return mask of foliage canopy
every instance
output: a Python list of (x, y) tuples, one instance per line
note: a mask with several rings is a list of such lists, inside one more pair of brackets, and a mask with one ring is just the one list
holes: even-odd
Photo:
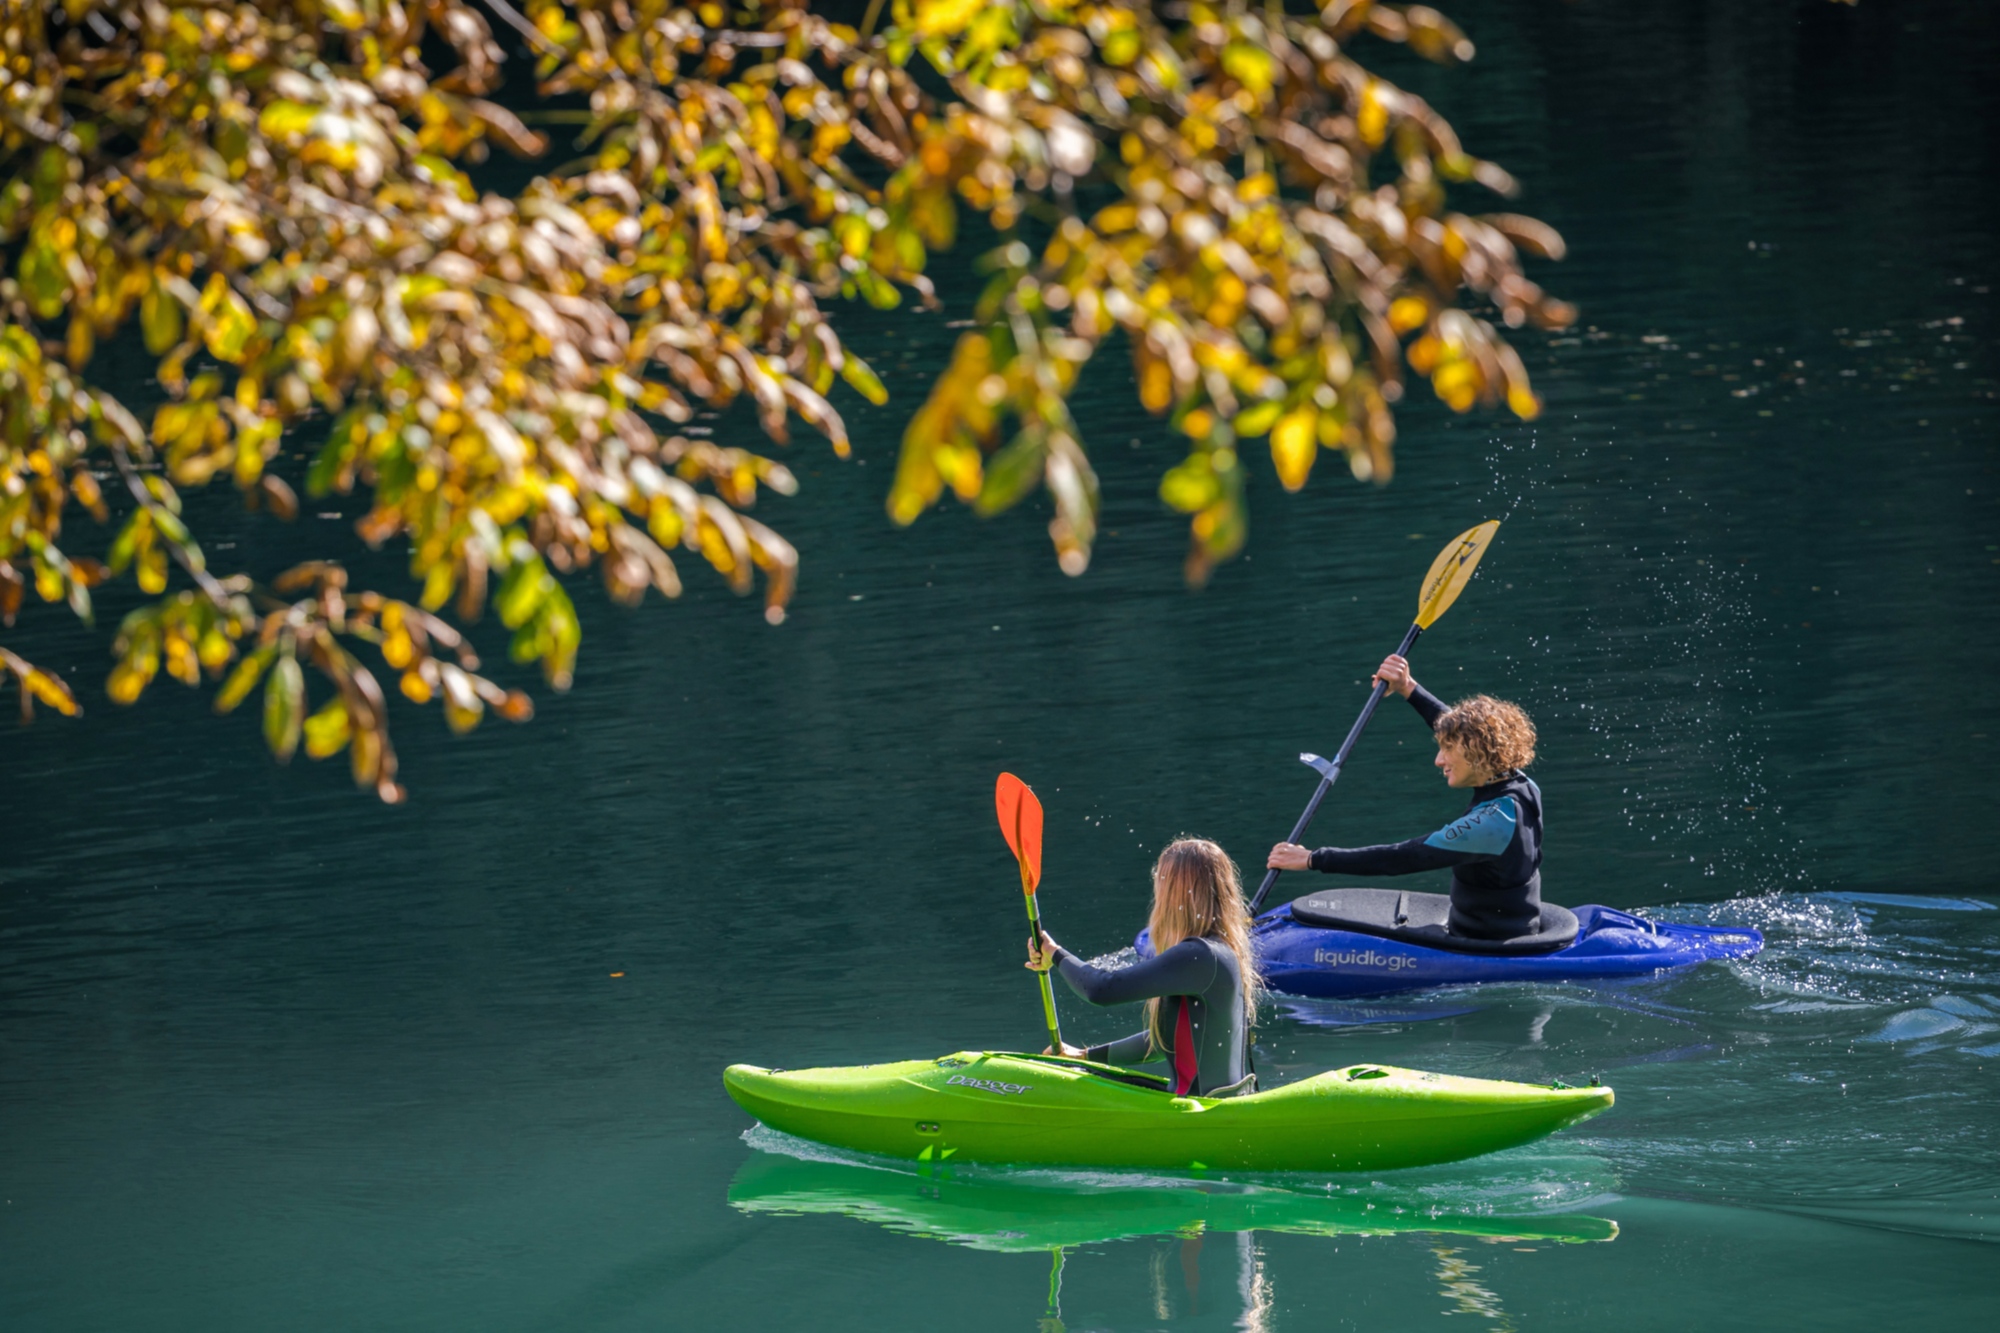
[[(1243, 545), (1245, 443), (1263, 438), (1283, 486), (1299, 490), (1325, 450), (1364, 480), (1390, 476), (1396, 404), (1411, 373), (1457, 411), (1499, 402), (1525, 418), (1538, 408), (1520, 359), (1493, 324), (1563, 326), (1572, 314), (1522, 274), (1520, 252), (1560, 258), (1557, 234), (1520, 214), (1458, 212), (1458, 187), (1512, 194), (1507, 173), (1470, 155), (1429, 105), (1358, 64), (1353, 49), (1378, 38), (1444, 63), (1471, 58), (1471, 43), (1434, 9), (1346, 0), (1295, 13), (1278, 3), (1102, 4), (1044, 0), (872, 0), (858, 29), (786, 0), (681, 6), (656, 0), (267, 0), (204, 4), (160, 0), (7, 1), (0, 83), (0, 614), (11, 625), (28, 589), (88, 619), (93, 586), (130, 573), (149, 599), (118, 627), (107, 693), (129, 704), (163, 671), (233, 709), (261, 685), (265, 736), (277, 755), (349, 753), (356, 782), (400, 799), (378, 659), (411, 701), (439, 700), (453, 729), (532, 713), (527, 696), (488, 680), (458, 627), (490, 607), (555, 689), (569, 684), (581, 630), (561, 577), (594, 564), (618, 601), (681, 591), (674, 550), (691, 552), (782, 621), (799, 562), (790, 543), (750, 514), (759, 492), (797, 489), (783, 462), (689, 427), (694, 411), (748, 398), (765, 435), (782, 444), (796, 418), (848, 453), (834, 381), (879, 404), (885, 388), (837, 331), (838, 300), (937, 303), (925, 268), (975, 213), (1000, 234), (971, 323), (905, 431), (887, 510), (907, 525), (947, 492), (989, 514), (1046, 487), (1061, 568), (1083, 573), (1094, 540), (1099, 487), (1067, 402), (1081, 372), (1109, 341), (1131, 355), (1141, 401), (1186, 443), (1159, 486), (1164, 503), (1189, 516), (1191, 581)], [(226, 476), (251, 503), (290, 518), (298, 499), (272, 466), (288, 433), (319, 416), (306, 489), (366, 495), (362, 540), (408, 543), (414, 598), (356, 589), (334, 559), (271, 575), (217, 572), (182, 516), (182, 492)], [(146, 421), (91, 369), (100, 343), (135, 324), (165, 394)], [(512, 195), (480, 189), (466, 172), (495, 145), (527, 159), (551, 158), (551, 136), (527, 123), (575, 130), (575, 153)], [(522, 113), (496, 102), (505, 64), (495, 22), (530, 52), (542, 105)], [(63, 680), (0, 648), (23, 705), (78, 711)], [(78, 509), (112, 528), (100, 558), (79, 554), (64, 523)], [(331, 687), (309, 705), (306, 668)]]

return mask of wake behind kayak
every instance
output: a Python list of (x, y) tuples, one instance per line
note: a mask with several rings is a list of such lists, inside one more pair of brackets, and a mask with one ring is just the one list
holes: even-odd
[(1184, 1170), (1367, 1171), (1440, 1164), (1519, 1146), (1601, 1112), (1614, 1102), (1609, 1087), (1568, 1088), (1460, 1077), (1377, 1065), (1356, 1065), (1254, 1094), (1228, 1098), (1177, 1096), (1143, 1074), (1073, 1059), (990, 1052), (961, 1052), (941, 1059), (791, 1071), (736, 1064), (725, 1072), (725, 1086), (737, 1103), (770, 1128), (833, 1146), (906, 1160)]

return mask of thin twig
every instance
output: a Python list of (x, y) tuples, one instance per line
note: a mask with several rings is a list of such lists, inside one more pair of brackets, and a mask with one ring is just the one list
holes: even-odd
[(859, 32), (859, 42), (865, 44), (871, 37), (882, 7), (883, 0), (871, 0)]
[[(172, 552), (176, 561), (219, 609), (230, 610), (228, 591), (200, 564), (191, 559), (180, 543), (169, 540), (165, 543)], [(150, 511), (160, 507), (160, 502), (147, 489), (134, 468), (123, 444), (114, 441), (111, 448), (114, 459), (127, 488), (142, 507)]]
[(504, 22), (548, 54), (565, 58), (569, 54), (552, 41), (520, 13), (504, 0), (483, 0), (484, 4)]

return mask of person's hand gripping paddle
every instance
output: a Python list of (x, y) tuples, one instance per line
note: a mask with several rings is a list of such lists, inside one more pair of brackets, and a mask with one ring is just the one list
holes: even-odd
[[(1443, 615), (1464, 589), (1501, 523), (1496, 519), (1478, 525), (1457, 536), (1435, 559), (1421, 586), (1416, 617), (1395, 653), (1406, 658), (1418, 637)], [(1330, 760), (1311, 754), (1301, 754), (1301, 760), (1322, 774), (1320, 783), (1286, 841), (1298, 843), (1340, 773), (1355, 744), (1373, 716), (1388, 686), (1378, 679), (1369, 698), (1335, 756)], [(1253, 917), (1260, 909), (1281, 871), (1270, 868), (1249, 906)]]
[[(1043, 811), (1039, 800), (1022, 780), (1010, 773), (1003, 772), (997, 780), (995, 793), (997, 814), (1001, 830), (1016, 859), (1031, 930), (1030, 946), (1038, 949), (1042, 931), (1036, 897), (1041, 874)], [(1052, 1052), (1060, 1054), (1064, 1049), (1060, 1034), (1050, 973), (1044, 970), (1037, 973)]]

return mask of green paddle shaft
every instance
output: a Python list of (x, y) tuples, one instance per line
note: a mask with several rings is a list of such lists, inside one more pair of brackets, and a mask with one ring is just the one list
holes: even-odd
[[(1047, 1028), (1049, 1033), (1051, 1053), (1062, 1054), (1063, 1048), (1056, 1009), (1050, 970), (1041, 970), (1037, 972)], [(1037, 905), (1036, 894), (1027, 891), (1024, 895), (1031, 928), (1030, 945), (1039, 952), (1041, 945), (1042, 931)]]

